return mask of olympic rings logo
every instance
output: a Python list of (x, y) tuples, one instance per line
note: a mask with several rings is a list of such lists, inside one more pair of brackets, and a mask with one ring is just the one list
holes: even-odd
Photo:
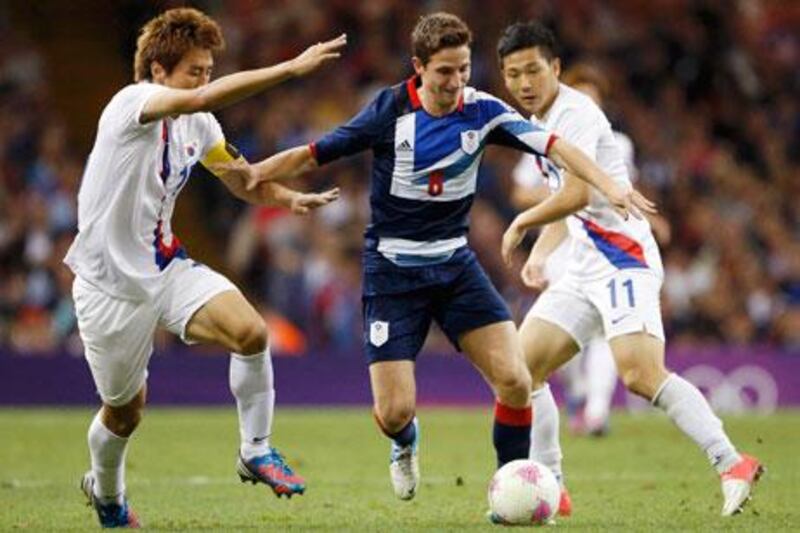
[(771, 373), (758, 365), (745, 365), (737, 367), (727, 374), (716, 368), (708, 365), (697, 365), (687, 369), (681, 373), (684, 378), (692, 383), (700, 389), (716, 412), (732, 414), (747, 412), (756, 412), (760, 414), (770, 414), (776, 410), (778, 403), (778, 386)]
[[(679, 373), (682, 377), (696, 386), (705, 396), (716, 413), (721, 414), (737, 414), (749, 412), (766, 415), (774, 412), (778, 404), (778, 386), (770, 372), (757, 365), (741, 365), (727, 373), (713, 366), (701, 364), (690, 367)], [(625, 395), (627, 408), (634, 413), (649, 409), (649, 402), (629, 392)]]

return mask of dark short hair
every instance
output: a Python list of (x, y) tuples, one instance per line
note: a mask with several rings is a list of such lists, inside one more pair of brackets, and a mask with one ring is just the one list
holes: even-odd
[(544, 58), (551, 60), (558, 56), (558, 52), (554, 33), (548, 28), (536, 20), (527, 22), (518, 22), (506, 27), (497, 44), (497, 51), (501, 66), (503, 63), (503, 59), (510, 54), (524, 49), (537, 47)]
[(431, 57), (441, 49), (466, 45), (470, 45), (472, 41), (472, 34), (465, 22), (455, 15), (448, 13), (438, 12), (420, 17), (411, 35), (412, 54), (420, 59), (423, 64), (427, 64)]

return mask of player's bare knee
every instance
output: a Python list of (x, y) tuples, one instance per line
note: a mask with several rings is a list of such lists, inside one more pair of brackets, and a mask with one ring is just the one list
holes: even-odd
[(266, 350), (268, 343), (268, 334), (265, 324), (259, 319), (252, 319), (238, 327), (234, 335), (235, 351), (240, 354), (245, 355), (253, 355), (262, 353)]
[(113, 407), (106, 405), (104, 409), (103, 424), (109, 431), (118, 436), (128, 438), (135, 430), (141, 422), (144, 409), (142, 405), (136, 403), (118, 407)]
[(499, 400), (506, 405), (516, 406), (526, 403), (531, 391), (532, 381), (530, 374), (524, 370), (524, 372), (508, 373), (496, 379), (494, 385)]
[(399, 401), (387, 402), (381, 405), (376, 405), (375, 410), (378, 420), (385, 432), (392, 434), (401, 431), (413, 418), (415, 414), (415, 406), (411, 403)]

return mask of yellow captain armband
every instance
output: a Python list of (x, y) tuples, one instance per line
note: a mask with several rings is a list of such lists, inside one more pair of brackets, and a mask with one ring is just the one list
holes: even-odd
[(241, 154), (236, 147), (224, 140), (216, 144), (206, 153), (205, 157), (201, 160), (201, 164), (214, 175), (213, 166), (216, 165), (233, 161), (242, 158)]

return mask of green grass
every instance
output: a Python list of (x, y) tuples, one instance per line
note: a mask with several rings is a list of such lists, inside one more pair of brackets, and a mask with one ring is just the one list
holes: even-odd
[[(488, 410), (422, 410), (421, 470), (424, 481), (416, 499), (408, 503), (395, 500), (389, 485), (387, 443), (377, 430), (367, 409), (280, 410), (276, 419), (274, 442), (307, 479), (309, 486), (306, 496), (278, 500), (262, 486), (242, 485), (233, 471), (238, 437), (235, 413), (232, 409), (150, 409), (129, 450), (128, 493), (146, 528), (156, 530), (319, 530), (452, 531), (497, 529), (485, 523), (486, 486), (493, 469)], [(721, 501), (717, 478), (700, 452), (661, 415), (615, 415), (612, 435), (603, 441), (564, 437), (565, 468), (576, 511), (573, 517), (558, 522), (557, 528), (604, 531), (671, 531), (724, 529), (774, 531), (800, 529), (800, 512), (796, 507), (800, 493), (800, 473), (797, 448), (800, 443), (800, 412), (786, 412), (768, 417), (739, 417), (726, 420), (726, 428), (739, 447), (759, 456), (769, 468), (745, 514), (728, 520), (718, 517)], [(83, 503), (76, 485), (88, 462), (84, 435), (92, 414), (89, 410), (0, 410), (0, 530), (89, 530), (96, 527), (95, 516)]]

